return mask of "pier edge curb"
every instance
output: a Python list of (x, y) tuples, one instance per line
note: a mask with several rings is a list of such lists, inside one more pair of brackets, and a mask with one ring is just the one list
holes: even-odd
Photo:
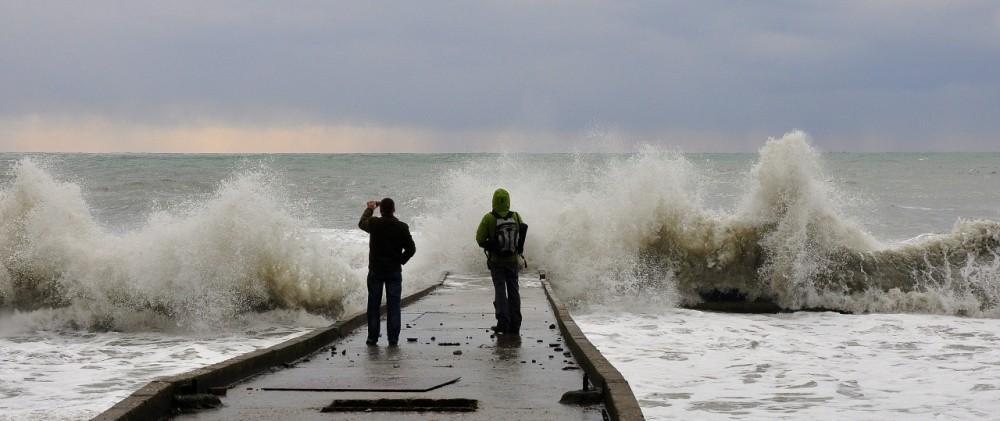
[(540, 279), (546, 295), (555, 315), (560, 331), (566, 339), (567, 345), (590, 379), (591, 383), (601, 388), (606, 408), (611, 419), (623, 421), (641, 421), (645, 420), (640, 407), (629, 384), (620, 373), (600, 352), (586, 337), (577, 325), (566, 308), (555, 294), (544, 272), (540, 272)]

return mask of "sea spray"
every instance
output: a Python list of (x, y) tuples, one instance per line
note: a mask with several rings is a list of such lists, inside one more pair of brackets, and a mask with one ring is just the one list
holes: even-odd
[[(952, 233), (896, 245), (880, 243), (839, 209), (846, 199), (824, 175), (819, 154), (810, 146), (804, 133), (796, 131), (766, 143), (748, 177), (746, 193), (733, 213), (721, 218), (716, 215), (700, 217), (694, 236), (666, 224), (657, 237), (647, 243), (647, 252), (661, 257), (674, 271), (674, 279), (685, 303), (695, 303), (706, 293), (718, 292), (735, 293), (747, 300), (766, 299), (786, 309), (819, 308), (856, 312), (898, 311), (977, 315), (994, 315), (997, 310), (996, 276), (999, 224), (991, 221), (959, 221)], [(690, 241), (698, 236), (711, 241)]]
[(165, 325), (187, 329), (214, 329), (232, 322), (239, 314), (276, 308), (301, 309), (337, 317), (358, 290), (360, 275), (334, 251), (308, 234), (306, 222), (293, 217), (286, 204), (280, 200), (263, 172), (242, 172), (223, 182), (209, 200), (184, 208), (155, 212), (140, 229), (115, 235), (97, 224), (76, 184), (57, 181), (38, 164), (26, 158), (12, 168), (12, 181), (0, 194), (0, 247), (2, 262), (0, 273), (0, 301), (4, 309), (21, 311), (59, 307), (68, 324), (90, 328), (123, 329)]
[(706, 208), (701, 197), (705, 178), (685, 156), (648, 147), (635, 154), (593, 163), (578, 155), (572, 164), (558, 168), (534, 166), (510, 154), (443, 174), (438, 196), (418, 223), (425, 239), (424, 261), (468, 271), (482, 270), (481, 252), (472, 240), (473, 228), (489, 206), (489, 193), (501, 186), (511, 192), (513, 206), (531, 227), (526, 247), (528, 260), (534, 267), (548, 269), (558, 290), (576, 304), (624, 301), (623, 307), (651, 300), (664, 306), (697, 304), (707, 294), (722, 292), (749, 300), (764, 299), (787, 309), (822, 308), (855, 312), (906, 311), (990, 316), (997, 313), (998, 298), (997, 274), (1000, 225), (992, 221), (959, 221), (952, 233), (894, 245), (879, 242), (840, 208), (849, 199), (824, 174), (821, 156), (809, 143), (806, 133), (795, 131), (767, 141), (746, 178), (743, 196), (730, 211)]
[(822, 308), (855, 312), (899, 311), (978, 315), (994, 315), (997, 310), (996, 276), (999, 224), (991, 221), (959, 222), (951, 234), (936, 236), (900, 245), (886, 245), (876, 240), (858, 224), (845, 216), (840, 207), (846, 198), (824, 176), (819, 154), (810, 146), (804, 133), (796, 131), (768, 141), (761, 150), (759, 160), (749, 174), (747, 192), (733, 213), (723, 218), (711, 217), (699, 218), (706, 222), (695, 230), (712, 242), (692, 242), (690, 233), (680, 233), (669, 224), (647, 246), (651, 253), (661, 256), (674, 271), (674, 278), (687, 303), (697, 302), (704, 293), (719, 291), (741, 294), (747, 300), (763, 298), (787, 309)]
[(691, 164), (678, 153), (647, 147), (635, 155), (606, 158), (577, 155), (569, 165), (558, 167), (539, 166), (513, 155), (498, 156), (494, 161), (481, 161), (444, 174), (439, 184), (439, 194), (418, 222), (424, 242), (432, 245), (431, 250), (423, 252), (423, 259), (436, 264), (448, 264), (462, 271), (483, 271), (485, 258), (474, 242), (474, 231), (484, 213), (490, 210), (490, 194), (500, 186), (511, 192), (513, 209), (519, 212), (530, 227), (526, 245), (526, 258), (531, 269), (548, 269), (564, 294), (572, 300), (590, 302), (627, 295), (633, 298), (640, 295), (672, 306), (673, 296), (670, 271), (643, 256), (643, 244), (665, 224), (683, 224), (701, 208), (697, 185), (702, 181)]
[[(860, 312), (899, 311), (995, 316), (998, 306), (998, 224), (983, 220), (958, 221), (950, 234), (926, 235), (900, 244), (879, 242), (840, 208), (853, 199), (824, 173), (823, 158), (800, 131), (767, 141), (754, 164), (728, 170), (745, 176), (733, 207), (717, 209), (705, 204), (720, 176), (704, 171), (684, 154), (648, 146), (631, 155), (575, 155), (571, 156), (491, 155), (469, 157), (441, 172), (390, 187), (420, 190), (402, 208), (417, 240), (418, 254), (404, 269), (404, 288), (414, 289), (438, 279), (439, 271), (484, 272), (486, 260), (473, 240), (475, 228), (490, 205), (490, 193), (500, 186), (511, 191), (513, 206), (530, 226), (526, 256), (530, 269), (546, 268), (562, 296), (576, 305), (603, 303), (628, 308), (647, 304), (658, 308), (695, 304), (714, 291), (734, 291), (746, 299), (765, 298), (787, 309), (822, 308)], [(0, 197), (0, 301), (0, 311), (52, 308), (68, 324), (119, 329), (143, 329), (150, 324), (195, 328), (202, 324), (217, 327), (274, 308), (334, 315), (345, 309), (360, 310), (367, 238), (351, 225), (325, 231), (297, 214), (266, 170), (240, 169), (223, 181), (209, 197), (147, 215), (141, 227), (116, 233), (98, 225), (77, 184), (57, 181), (44, 167), (29, 159), (15, 165)], [(327, 170), (353, 181), (357, 174), (353, 157)], [(362, 198), (385, 186), (363, 182), (345, 195)], [(403, 165), (393, 173), (400, 177), (410, 174)], [(345, 204), (338, 215), (353, 208)]]
[(699, 222), (690, 230), (680, 231), (673, 226), (665, 226), (656, 238), (647, 243), (649, 252), (661, 256), (673, 267), (681, 290), (688, 292), (687, 302), (697, 301), (699, 293), (716, 291), (737, 292), (749, 300), (763, 298), (776, 301), (787, 309), (813, 305), (808, 298), (816, 292), (813, 283), (828, 267), (831, 255), (846, 250), (861, 253), (873, 251), (879, 244), (857, 224), (845, 217), (840, 209), (841, 195), (824, 177), (818, 153), (808, 144), (805, 133), (794, 131), (780, 138), (769, 139), (760, 152), (758, 161), (750, 171), (746, 184), (746, 193), (731, 214), (696, 217)]

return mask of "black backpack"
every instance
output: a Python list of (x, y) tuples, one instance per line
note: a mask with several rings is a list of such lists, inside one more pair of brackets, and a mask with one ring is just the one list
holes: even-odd
[(526, 235), (528, 226), (520, 221), (520, 216), (515, 212), (510, 212), (505, 219), (495, 212), (492, 213), (496, 221), (496, 225), (493, 236), (490, 242), (493, 246), (491, 252), (499, 256), (508, 257), (514, 255), (523, 255)]

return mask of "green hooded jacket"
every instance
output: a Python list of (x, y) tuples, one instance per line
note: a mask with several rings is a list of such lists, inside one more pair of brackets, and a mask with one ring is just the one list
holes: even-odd
[[(476, 234), (476, 240), (479, 246), (483, 248), (487, 248), (487, 240), (495, 235), (496, 227), (496, 217), (492, 214), (494, 212), (502, 217), (507, 217), (510, 210), (510, 197), (508, 192), (501, 188), (495, 191), (492, 200), (492, 212), (486, 213), (483, 217), (478, 227)], [(499, 256), (490, 254), (489, 259), (489, 263), (515, 267), (519, 267), (519, 256), (515, 255), (509, 256)], [(517, 212), (513, 212), (515, 219), (520, 223), (524, 223)]]

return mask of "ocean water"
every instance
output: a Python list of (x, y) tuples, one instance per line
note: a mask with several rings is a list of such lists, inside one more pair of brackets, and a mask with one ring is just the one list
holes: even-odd
[[(176, 155), (0, 154), (0, 419), (87, 419), (155, 377), (181, 372), (287, 339), (362, 308), (367, 239), (354, 227), (366, 200), (391, 196), (416, 235), (417, 257), (404, 269), (405, 289), (414, 290), (434, 282), (442, 270), (480, 274), (485, 268), (472, 234), (496, 187), (504, 187), (530, 227), (526, 256), (532, 268), (544, 268), (590, 338), (628, 378), (649, 419), (698, 418), (789, 419), (988, 418), (1000, 403), (1000, 356), (997, 349), (1000, 290), (1000, 154), (851, 154), (818, 152), (800, 131), (764, 142), (755, 154), (690, 154), (648, 147), (631, 154), (279, 155)], [(772, 301), (790, 312), (772, 315), (723, 314), (684, 309), (714, 290)]]

